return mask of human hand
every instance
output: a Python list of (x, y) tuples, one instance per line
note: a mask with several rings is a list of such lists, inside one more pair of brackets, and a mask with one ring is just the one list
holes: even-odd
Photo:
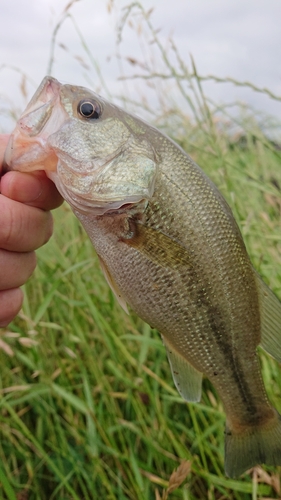
[[(59, 206), (63, 201), (52, 181), (47, 178), (44, 172), (39, 171), (31, 174), (16, 172), (7, 172), (0, 180), (0, 327), (7, 326), (20, 310), (23, 300), (23, 293), (19, 287), (24, 284), (31, 275), (36, 266), (35, 250), (45, 244), (52, 235), (53, 223), (50, 210)], [(9, 136), (0, 134), (0, 174), (5, 150)]]

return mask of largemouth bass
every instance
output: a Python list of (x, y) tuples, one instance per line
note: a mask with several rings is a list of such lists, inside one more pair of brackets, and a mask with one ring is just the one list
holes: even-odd
[(161, 333), (177, 389), (187, 401), (200, 401), (202, 374), (208, 377), (218, 392), (226, 411), (225, 470), (228, 476), (235, 477), (258, 463), (281, 465), (281, 417), (268, 401), (263, 382), (256, 349), (259, 344), (281, 363), (281, 304), (262, 281), (251, 265), (241, 234), (228, 205), (213, 183), (182, 149), (162, 133), (141, 119), (126, 112), (93, 92), (82, 87), (61, 84), (53, 78), (46, 76), (18, 122), (6, 153), (6, 168), (27, 171), (44, 169), (82, 224), (94, 245), (106, 278), (122, 307), (127, 311), (127, 304), (142, 318)]

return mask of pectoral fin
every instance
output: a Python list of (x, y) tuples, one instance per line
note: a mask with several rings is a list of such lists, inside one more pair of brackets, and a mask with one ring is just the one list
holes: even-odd
[(257, 282), (259, 294), (259, 299), (261, 323), (261, 347), (280, 363), (281, 363), (281, 303), (271, 290), (267, 286), (257, 274)]
[(126, 301), (122, 295), (122, 294), (118, 286), (112, 276), (106, 264), (103, 259), (99, 256), (98, 255), (99, 259), (100, 265), (105, 277), (108, 284), (113, 292), (119, 303), (126, 313), (129, 314)]
[(164, 268), (177, 269), (192, 269), (192, 260), (189, 256), (188, 251), (182, 243), (174, 239), (155, 228), (148, 227), (137, 221), (132, 220), (130, 221), (131, 233), (131, 237), (122, 241), (128, 245), (135, 248), (147, 258), (155, 264)]
[(169, 361), (172, 374), (175, 385), (180, 394), (186, 401), (191, 402), (199, 402), (201, 398), (202, 380), (202, 373), (196, 369), (187, 361), (173, 348), (171, 344), (167, 339), (162, 336), (162, 339), (167, 351), (167, 356)]

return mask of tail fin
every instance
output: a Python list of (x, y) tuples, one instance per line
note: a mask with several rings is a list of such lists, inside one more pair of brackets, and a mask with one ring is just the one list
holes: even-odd
[(254, 466), (263, 463), (269, 465), (281, 465), (281, 417), (278, 413), (272, 423), (262, 427), (256, 427), (243, 433), (236, 434), (226, 430), (225, 443), (225, 471), (226, 475), (232, 478), (236, 478), (244, 472)]

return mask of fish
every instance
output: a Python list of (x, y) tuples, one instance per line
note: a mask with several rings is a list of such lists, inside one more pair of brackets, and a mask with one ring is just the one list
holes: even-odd
[(200, 402), (203, 375), (210, 380), (220, 397), (226, 414), (225, 435), (225, 474), (235, 478), (257, 464), (281, 465), (281, 417), (268, 400), (262, 377), (257, 347), (261, 347), (280, 363), (281, 359), (281, 303), (253, 268), (239, 229), (229, 206), (217, 188), (203, 171), (180, 146), (156, 128), (138, 117), (125, 111), (94, 92), (83, 87), (60, 83), (56, 78), (46, 76), (15, 126), (5, 156), (5, 169), (24, 171), (44, 170), (83, 225), (94, 246), (106, 279), (121, 306), (128, 313), (128, 306), (147, 323), (158, 330), (165, 346), (175, 385), (182, 397), (188, 402)]

